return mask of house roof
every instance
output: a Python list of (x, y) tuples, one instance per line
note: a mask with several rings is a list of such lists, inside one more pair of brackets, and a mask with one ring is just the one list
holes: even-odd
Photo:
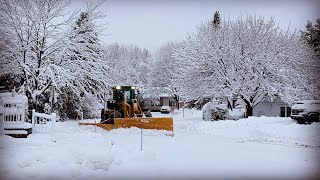
[(19, 103), (23, 104), (27, 104), (28, 103), (28, 99), (27, 96), (20, 94), (19, 94), (15, 92), (6, 92), (4, 93), (0, 93), (0, 102), (1, 104), (6, 103), (19, 104)]
[(169, 97), (169, 95), (167, 94), (160, 94), (159, 97)]

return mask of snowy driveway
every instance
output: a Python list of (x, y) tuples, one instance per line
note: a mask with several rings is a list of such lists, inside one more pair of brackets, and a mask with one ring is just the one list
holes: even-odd
[[(92, 126), (79, 126), (73, 121), (58, 123), (55, 138), (45, 134), (32, 134), (26, 139), (16, 139), (6, 136), (0, 138), (1, 179), (74, 179), (143, 178), (147, 179), (152, 178), (164, 179), (173, 178), (190, 179), (215, 177), (232, 178), (304, 178), (309, 177), (316, 172), (320, 153), (320, 139), (316, 135), (320, 128), (320, 123), (315, 123), (308, 125), (298, 125), (289, 118), (268, 118), (264, 117), (244, 119), (237, 121), (226, 121), (206, 122), (201, 120), (201, 112), (194, 110), (185, 110), (183, 119), (183, 110), (174, 111), (174, 137), (167, 136), (168, 132), (151, 130), (143, 130), (142, 143), (143, 152), (141, 149), (141, 131), (137, 128), (113, 130), (109, 132)], [(158, 113), (153, 113), (154, 116), (172, 116)]]

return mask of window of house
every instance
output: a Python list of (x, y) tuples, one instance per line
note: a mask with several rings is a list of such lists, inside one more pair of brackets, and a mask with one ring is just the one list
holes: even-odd
[(285, 114), (285, 107), (280, 107), (280, 117), (286, 117)]
[(289, 107), (287, 107), (287, 112), (286, 117), (290, 117), (291, 112), (291, 108)]
[(280, 107), (280, 117), (289, 117), (291, 113), (291, 108), (289, 107)]

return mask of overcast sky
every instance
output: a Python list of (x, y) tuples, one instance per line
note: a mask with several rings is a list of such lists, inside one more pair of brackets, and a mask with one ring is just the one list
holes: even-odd
[[(241, 14), (246, 16), (247, 14), (261, 16), (267, 19), (273, 17), (279, 22), (280, 27), (284, 29), (288, 28), (289, 24), (291, 29), (304, 29), (307, 20), (314, 22), (319, 17), (320, 1), (316, 0), (262, 0), (218, 0), (214, 1), (206, 0), (161, 0), (107, 0), (100, 9), (107, 13), (108, 28), (105, 33), (107, 36), (100, 37), (103, 43), (108, 44), (116, 42), (120, 44), (134, 44), (153, 51), (160, 47), (163, 44), (170, 41), (180, 41), (184, 39), (187, 34), (192, 34), (200, 23), (211, 19), (215, 11), (219, 11), (222, 18), (231, 19), (238, 18)], [(78, 8), (85, 8), (86, 4), (86, 0), (73, 0), (72, 6)]]

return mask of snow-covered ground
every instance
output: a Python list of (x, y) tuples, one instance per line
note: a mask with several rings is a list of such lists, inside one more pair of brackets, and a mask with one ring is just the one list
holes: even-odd
[[(78, 126), (77, 121), (60, 122), (56, 124), (56, 132), (54, 138), (47, 134), (30, 134), (27, 139), (17, 139), (6, 136), (0, 137), (0, 179), (111, 179), (115, 178), (134, 179), (142, 178), (146, 179), (155, 178), (159, 179), (178, 178), (184, 179), (207, 178), (213, 177), (218, 178), (292, 178), (299, 179), (309, 177), (316, 172), (320, 157), (320, 139), (317, 135), (320, 129), (320, 123), (314, 123), (310, 125), (299, 125), (289, 118), (254, 117), (235, 121), (203, 121), (201, 111), (187, 110), (175, 110), (173, 114), (174, 122), (174, 136), (168, 136), (166, 131), (142, 130), (142, 152), (141, 148), (141, 130), (137, 128), (123, 129), (116, 129), (109, 132), (94, 126)], [(172, 114), (153, 113), (154, 116), (172, 116)]]

